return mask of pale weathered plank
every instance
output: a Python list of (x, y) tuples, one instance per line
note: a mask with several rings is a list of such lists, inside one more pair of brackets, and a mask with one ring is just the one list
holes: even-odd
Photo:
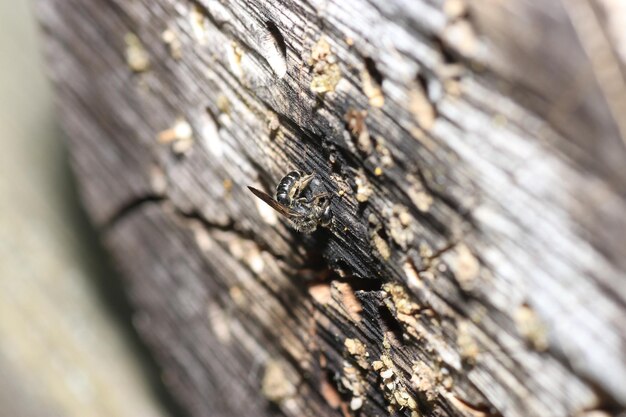
[[(624, 142), (620, 134), (620, 84), (615, 82), (615, 68), (623, 81), (623, 68), (610, 41), (597, 43), (613, 54), (599, 62), (589, 53), (586, 24), (602, 24), (602, 18), (565, 3), (426, 1), (164, 1), (38, 2), (64, 120), (86, 205), (125, 275), (137, 315), (136, 324), (164, 367), (171, 388), (194, 415), (312, 415), (349, 414), (558, 416), (575, 415), (594, 409), (617, 410), (626, 404), (624, 244), (626, 229)], [(307, 237), (292, 231), (248, 192), (247, 184), (270, 190), (287, 171), (296, 168), (317, 174), (333, 195), (334, 227)], [(606, 96), (609, 80), (617, 94)]]

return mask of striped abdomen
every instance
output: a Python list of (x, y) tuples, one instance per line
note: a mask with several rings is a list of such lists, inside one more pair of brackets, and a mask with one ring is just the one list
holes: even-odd
[(286, 175), (282, 178), (277, 187), (276, 192), (276, 201), (286, 206), (290, 206), (292, 198), (293, 197), (291, 193), (293, 188), (298, 181), (302, 176), (300, 172), (296, 171), (291, 171)]

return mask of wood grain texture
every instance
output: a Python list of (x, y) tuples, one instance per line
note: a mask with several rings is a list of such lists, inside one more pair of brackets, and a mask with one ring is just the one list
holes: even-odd
[[(162, 0), (154, 1), (54, 1), (37, 3), (63, 118), (86, 206), (123, 273), (137, 314), (136, 325), (164, 368), (164, 378), (193, 415), (301, 415), (570, 416), (601, 410), (615, 414), (626, 405), (625, 314), (626, 154), (621, 122), (624, 65), (608, 37), (592, 38), (588, 27), (602, 27), (604, 17), (593, 3), (418, 1), (196, 1)], [(270, 192), (284, 174), (295, 168), (316, 173), (333, 195), (334, 226), (306, 237), (292, 231), (248, 192), (248, 184)]]

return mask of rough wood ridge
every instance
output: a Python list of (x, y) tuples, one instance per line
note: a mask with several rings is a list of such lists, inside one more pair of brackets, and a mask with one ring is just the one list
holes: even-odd
[[(38, 1), (37, 5), (73, 163), (87, 209), (125, 278), (136, 311), (135, 324), (163, 367), (163, 379), (193, 416), (572, 416), (616, 414), (626, 406), (626, 252), (626, 176), (624, 63), (619, 57), (603, 3), (545, 1), (365, 0), (249, 1), (187, 0)], [(283, 175), (293, 169), (316, 173), (333, 196), (334, 225), (307, 237), (297, 233), (246, 190), (248, 185), (270, 192)]]

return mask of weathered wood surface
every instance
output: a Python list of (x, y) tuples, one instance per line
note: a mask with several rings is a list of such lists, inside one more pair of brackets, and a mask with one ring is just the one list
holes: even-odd
[[(624, 64), (615, 49), (617, 32), (604, 21), (610, 3), (495, 1), (476, 2), (421, 0), (290, 1), (57, 1), (37, 2), (62, 115), (87, 208), (124, 275), (136, 313), (135, 324), (163, 366), (165, 382), (193, 415), (304, 415), (563, 416), (619, 412), (626, 404), (626, 278), (626, 197)], [(334, 226), (308, 237), (295, 233), (247, 191), (247, 184), (270, 191), (283, 174), (294, 168), (317, 173), (333, 194)]]

